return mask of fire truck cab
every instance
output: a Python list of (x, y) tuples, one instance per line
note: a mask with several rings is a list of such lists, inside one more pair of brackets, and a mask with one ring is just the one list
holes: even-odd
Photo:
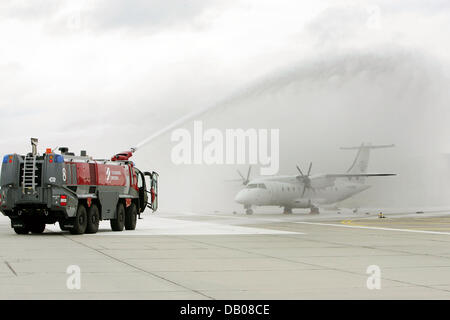
[(154, 172), (144, 172), (135, 167), (134, 163), (128, 159), (132, 156), (133, 150), (117, 154), (110, 160), (91, 159), (83, 150), (78, 157), (67, 148), (60, 148), (58, 154), (48, 148), (44, 154), (37, 154), (37, 139), (32, 139), (32, 152), (26, 155), (10, 154), (3, 157), (0, 179), (0, 211), (11, 219), (11, 226), (17, 234), (43, 233), (46, 224), (53, 224), (58, 222), (62, 230), (69, 230), (72, 234), (97, 233), (100, 220), (109, 220), (112, 231), (132, 230), (136, 228), (137, 218), (147, 208), (156, 211), (158, 207), (158, 174)]

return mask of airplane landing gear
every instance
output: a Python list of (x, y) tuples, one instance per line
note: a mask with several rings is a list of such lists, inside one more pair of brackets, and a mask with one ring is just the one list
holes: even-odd
[(310, 214), (319, 214), (320, 212), (318, 207), (312, 206), (310, 209)]
[(284, 214), (292, 214), (292, 208), (290, 208), (284, 207), (283, 215)]
[(246, 209), (245, 213), (248, 215), (252, 215), (253, 213), (253, 209), (252, 211), (251, 206), (244, 206), (245, 211)]

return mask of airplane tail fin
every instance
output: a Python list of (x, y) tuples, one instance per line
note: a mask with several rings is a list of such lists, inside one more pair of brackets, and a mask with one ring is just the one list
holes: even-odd
[(369, 143), (367, 144), (362, 143), (361, 146), (355, 147), (342, 147), (341, 150), (358, 150), (355, 159), (350, 167), (347, 171), (347, 173), (352, 174), (360, 174), (367, 173), (370, 157), (370, 153), (372, 149), (376, 149), (389, 148), (396, 146), (394, 145), (373, 145)]

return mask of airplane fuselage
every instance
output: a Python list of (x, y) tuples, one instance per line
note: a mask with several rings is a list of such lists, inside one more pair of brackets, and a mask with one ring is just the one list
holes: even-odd
[(311, 208), (312, 206), (333, 204), (342, 201), (370, 188), (371, 187), (362, 183), (357, 183), (349, 181), (336, 181), (331, 185), (320, 188), (313, 189), (307, 189), (303, 195), (303, 184), (300, 182), (289, 182), (273, 181), (262, 179), (252, 181), (236, 195), (235, 201), (248, 207), (253, 206), (277, 206), (289, 208)]
[(356, 156), (350, 167), (345, 173), (311, 174), (312, 163), (310, 163), (308, 170), (304, 172), (297, 165), (298, 175), (284, 176), (270, 176), (262, 177), (250, 180), (250, 167), (246, 178), (240, 173), (243, 184), (247, 186), (239, 192), (235, 197), (235, 201), (244, 205), (249, 215), (252, 212), (250, 208), (253, 206), (279, 206), (285, 208), (284, 213), (291, 213), (293, 208), (311, 208), (311, 213), (318, 213), (318, 207), (325, 205), (332, 205), (349, 198), (371, 187), (365, 184), (366, 178), (396, 176), (390, 173), (367, 173), (370, 154), (371, 149), (376, 149), (393, 147), (393, 145), (375, 145), (362, 143), (359, 147), (342, 148), (345, 150), (357, 150)]

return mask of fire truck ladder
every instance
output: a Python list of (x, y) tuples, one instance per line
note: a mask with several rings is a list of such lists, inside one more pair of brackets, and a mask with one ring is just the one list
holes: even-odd
[(36, 162), (36, 155), (26, 155), (24, 161), (24, 167), (22, 179), (22, 190), (24, 194), (29, 192), (30, 191), (32, 192), (30, 193), (35, 193), (36, 183), (36, 169), (37, 171)]

